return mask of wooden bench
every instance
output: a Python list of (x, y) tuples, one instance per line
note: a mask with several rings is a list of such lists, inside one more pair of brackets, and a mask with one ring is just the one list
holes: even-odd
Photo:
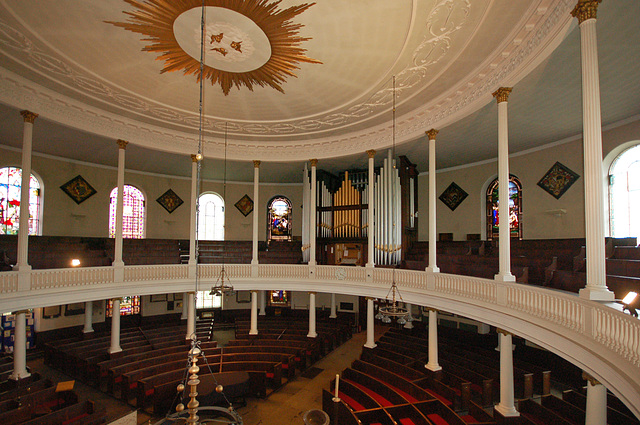
[(572, 425), (574, 424), (557, 413), (529, 399), (518, 401), (518, 411), (520, 412), (522, 424), (530, 424), (534, 425), (542, 423), (546, 424), (563, 425)]
[[(608, 397), (607, 416), (607, 423), (610, 425), (625, 425), (638, 424), (640, 422), (629, 410), (625, 405), (612, 407), (611, 404), (615, 405), (616, 403), (612, 401), (612, 398)], [(562, 400), (563, 400), (575, 406), (581, 410), (586, 410), (586, 396), (575, 390), (567, 390), (562, 393)]]
[(44, 416), (22, 423), (21, 425), (57, 425), (61, 424), (68, 425), (80, 424), (85, 425), (97, 425), (105, 423), (105, 410), (96, 408), (95, 404), (91, 401), (84, 401), (86, 402), (76, 404), (66, 407)]
[(391, 405), (404, 404), (408, 402), (404, 397), (391, 387), (367, 374), (350, 368), (348, 368), (343, 371), (342, 376), (343, 380), (351, 383), (357, 386), (371, 396), (383, 407)]
[(359, 360), (355, 360), (352, 364), (351, 368), (364, 373), (388, 385), (402, 396), (409, 403), (433, 399), (434, 397), (422, 388), (412, 382), (397, 374), (392, 372), (385, 368)]
[(78, 403), (78, 396), (73, 392), (55, 392), (55, 388), (38, 391), (33, 397), (29, 397), (26, 402), (21, 404), (10, 410), (0, 413), (0, 423), (4, 425), (22, 424), (33, 419), (47, 414), (53, 411)]
[(26, 394), (39, 391), (50, 387), (54, 384), (48, 379), (39, 379), (28, 383), (21, 382), (19, 387), (15, 387), (4, 392), (0, 393), (0, 402), (16, 398)]
[[(252, 346), (226, 346), (223, 351), (227, 354), (250, 352), (279, 353), (295, 356), (294, 357), (295, 366), (301, 371), (305, 370), (307, 367), (306, 355), (305, 350), (299, 347), (291, 346), (258, 346), (254, 345)], [(295, 370), (290, 370), (291, 378), (295, 374)]]

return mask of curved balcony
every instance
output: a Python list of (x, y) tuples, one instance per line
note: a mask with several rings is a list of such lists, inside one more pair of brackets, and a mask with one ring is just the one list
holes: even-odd
[[(604, 304), (580, 298), (576, 294), (533, 286), (458, 275), (405, 270), (395, 270), (395, 279), (405, 302), (462, 315), (509, 331), (545, 348), (566, 359), (594, 376), (621, 399), (636, 415), (640, 414), (640, 321), (609, 304)], [(142, 295), (191, 291), (196, 289), (196, 267), (187, 265), (154, 265), (150, 266), (101, 267), (4, 272), (0, 274), (0, 311), (4, 312), (137, 294)], [(361, 295), (383, 298), (387, 295), (394, 272), (390, 269), (330, 266), (286, 265), (257, 265), (241, 264), (224, 266), (228, 277), (237, 290), (281, 289), (299, 291), (315, 291), (340, 294)], [(205, 290), (215, 283), (221, 269), (220, 264), (198, 265), (198, 289)]]

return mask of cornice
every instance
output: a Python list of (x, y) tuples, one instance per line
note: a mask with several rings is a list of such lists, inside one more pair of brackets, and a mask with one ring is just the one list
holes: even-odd
[[(473, 112), (491, 100), (491, 92), (501, 85), (513, 85), (525, 75), (522, 70), (542, 61), (551, 51), (545, 48), (555, 40), (560, 40), (572, 18), (570, 14), (576, 0), (553, 0), (548, 7), (537, 9), (511, 43), (509, 49), (500, 49), (476, 71), (440, 97), (396, 121), (396, 137), (399, 144), (424, 135), (424, 128), (441, 128)], [(123, 138), (151, 148), (190, 155), (198, 144), (196, 135), (192, 132), (174, 130), (124, 117), (86, 104), (62, 95), (0, 68), (0, 101), (21, 109), (28, 109), (52, 121), (107, 137)], [(301, 140), (318, 130), (316, 121), (312, 122), (284, 123), (264, 125), (230, 123), (230, 134), (242, 131), (255, 135), (263, 135), (266, 141), (249, 141), (230, 138), (227, 153), (229, 160), (244, 160), (248, 150), (264, 161), (304, 160), (314, 156), (320, 159), (363, 152), (369, 149), (381, 150), (391, 145), (391, 125), (386, 123), (362, 131), (350, 132), (346, 129), (342, 137), (323, 136)], [(117, 94), (113, 97), (120, 100), (121, 107), (130, 109), (141, 108), (146, 117), (176, 124), (176, 128), (197, 129), (197, 117), (153, 105), (128, 93)], [(206, 137), (202, 153), (211, 157), (221, 157), (224, 145), (222, 138)], [(295, 126), (303, 131), (298, 141), (272, 140), (272, 136), (285, 135), (291, 137), (296, 131)], [(103, 83), (91, 86), (84, 80), (85, 85), (81, 88), (87, 91), (111, 91)], [(207, 130), (218, 130), (218, 123), (207, 120)], [(344, 127), (341, 120), (330, 120), (336, 128)], [(57, 61), (55, 65), (68, 70), (72, 69)]]

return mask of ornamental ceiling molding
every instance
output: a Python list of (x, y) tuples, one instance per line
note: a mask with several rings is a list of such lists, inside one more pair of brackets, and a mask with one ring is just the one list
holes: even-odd
[[(44, 117), (63, 124), (107, 137), (126, 138), (146, 147), (180, 153), (191, 154), (198, 141), (195, 135), (160, 127), (110, 113), (54, 92), (0, 67), (0, 100), (17, 108), (34, 110)], [(547, 36), (559, 37), (558, 33), (571, 21), (570, 11), (574, 5), (574, 0), (556, 0), (550, 12), (538, 14), (539, 18), (527, 33), (527, 37), (505, 57), (501, 51), (487, 61), (492, 72), (470, 75), (466, 82), (450, 90), (450, 97), (436, 99), (434, 107), (429, 105), (398, 121), (396, 134), (401, 143), (424, 133), (424, 128), (437, 127), (468, 115), (494, 90), (499, 84), (518, 72), (525, 61), (540, 53), (540, 45), (544, 42), (548, 44)], [(257, 142), (229, 140), (228, 157), (233, 160), (245, 160), (247, 148), (266, 161), (305, 160), (313, 156), (320, 159), (363, 152), (368, 149), (382, 149), (391, 146), (390, 126), (385, 124), (363, 131), (350, 133), (345, 137), (304, 141)], [(0, 19), (0, 48), (8, 56), (6, 48), (26, 53), (32, 65), (43, 75), (48, 72), (71, 79), (78, 90), (99, 95), (106, 95), (124, 107), (138, 110), (147, 118), (149, 114), (167, 119), (176, 118), (184, 127), (197, 128), (198, 120), (196, 115), (186, 116), (169, 109), (153, 106), (128, 93), (116, 90), (86, 75), (81, 75), (61, 60), (44, 52), (25, 36)], [(214, 158), (224, 145), (223, 139), (206, 136), (205, 149)], [(217, 128), (216, 123), (206, 119), (206, 131)]]
[[(219, 84), (224, 94), (228, 95), (232, 86), (245, 87), (252, 91), (254, 85), (269, 86), (283, 93), (282, 85), (289, 76), (295, 77), (294, 70), (299, 62), (322, 64), (304, 55), (305, 49), (298, 46), (311, 38), (298, 36), (303, 25), (290, 21), (316, 3), (307, 3), (278, 10), (280, 0), (270, 3), (266, 0), (184, 0), (179, 2), (164, 0), (123, 0), (138, 10), (122, 12), (129, 16), (127, 22), (106, 22), (144, 36), (143, 41), (149, 42), (142, 51), (158, 53), (158, 60), (164, 60), (165, 64), (160, 73), (178, 71), (183, 71), (185, 75), (195, 75), (198, 83), (202, 77), (213, 85)], [(216, 14), (216, 22), (205, 21), (207, 12)], [(205, 23), (204, 28), (199, 25), (202, 19)]]

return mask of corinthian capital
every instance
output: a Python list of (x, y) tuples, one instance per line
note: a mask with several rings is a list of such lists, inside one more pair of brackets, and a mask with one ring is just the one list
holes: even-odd
[(496, 99), (498, 103), (507, 102), (512, 89), (511, 87), (501, 87), (493, 93), (492, 94)]
[(24, 120), (24, 122), (27, 122), (33, 124), (35, 120), (39, 115), (35, 113), (31, 112), (27, 110), (24, 110), (20, 112), (20, 113)]
[(118, 144), (119, 148), (124, 150), (128, 144), (130, 142), (120, 139), (118, 139), (116, 143)]
[(579, 0), (577, 4), (571, 12), (572, 16), (577, 18), (580, 24), (585, 21), (589, 19), (596, 19), (598, 5), (603, 0)]
[(429, 140), (435, 140), (436, 138), (436, 136), (439, 132), (439, 130), (433, 129), (433, 128), (429, 130), (424, 133), (428, 136)]

